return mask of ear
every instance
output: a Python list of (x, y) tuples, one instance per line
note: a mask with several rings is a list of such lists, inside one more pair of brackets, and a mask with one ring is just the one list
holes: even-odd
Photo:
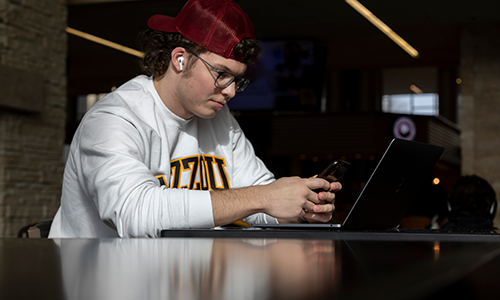
[(182, 47), (178, 47), (174, 49), (173, 48), (171, 55), (171, 65), (176, 71), (178, 73), (182, 71), (186, 64), (185, 56), (186, 56), (187, 51)]

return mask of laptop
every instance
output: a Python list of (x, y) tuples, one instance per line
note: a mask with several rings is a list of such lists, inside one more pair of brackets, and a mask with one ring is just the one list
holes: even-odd
[(310, 229), (319, 228), (352, 229), (397, 229), (408, 209), (431, 174), (434, 167), (444, 151), (443, 147), (395, 138), (391, 142), (354, 204), (343, 223), (339, 224), (322, 223), (278, 224), (254, 224), (253, 227), (266, 228)]

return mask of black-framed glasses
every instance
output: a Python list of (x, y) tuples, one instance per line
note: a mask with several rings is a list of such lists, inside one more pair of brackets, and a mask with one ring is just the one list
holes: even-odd
[(243, 92), (246, 88), (251, 82), (251, 80), (243, 77), (237, 77), (229, 73), (219, 70), (211, 65), (205, 60), (189, 49), (185, 49), (195, 56), (201, 60), (210, 67), (216, 71), (218, 75), (213, 84), (218, 88), (222, 89), (226, 88), (234, 82), (235, 82), (236, 92)]

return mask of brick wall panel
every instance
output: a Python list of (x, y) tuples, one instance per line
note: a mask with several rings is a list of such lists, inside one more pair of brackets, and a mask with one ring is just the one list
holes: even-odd
[(62, 160), (63, 145), (65, 133), (66, 103), (66, 66), (67, 36), (65, 31), (67, 13), (66, 0), (0, 0), (0, 65), (13, 68), (39, 76), (43, 87), (40, 91), (43, 100), (39, 113), (31, 113), (0, 107), (0, 237), (15, 237), (20, 228), (29, 223), (52, 218), (58, 208), (60, 199), (64, 164)]

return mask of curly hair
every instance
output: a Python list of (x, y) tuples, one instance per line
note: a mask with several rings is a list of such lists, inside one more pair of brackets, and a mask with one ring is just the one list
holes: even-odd
[(240, 61), (246, 64), (252, 64), (256, 62), (260, 58), (262, 54), (262, 47), (257, 41), (250, 38), (244, 38), (235, 46), (233, 51), (236, 60)]
[[(175, 48), (180, 47), (186, 48), (197, 54), (200, 54), (209, 51), (190, 41), (178, 33), (170, 33), (162, 31), (148, 29), (143, 31), (139, 35), (139, 42), (144, 55), (139, 63), (142, 71), (148, 76), (159, 78), (163, 77), (167, 70), (171, 59), (171, 53)], [(246, 64), (255, 63), (260, 57), (262, 53), (262, 48), (257, 41), (249, 38), (245, 38), (234, 47), (234, 55), (235, 59)], [(186, 63), (185, 69), (188, 73), (193, 63), (193, 59)]]

